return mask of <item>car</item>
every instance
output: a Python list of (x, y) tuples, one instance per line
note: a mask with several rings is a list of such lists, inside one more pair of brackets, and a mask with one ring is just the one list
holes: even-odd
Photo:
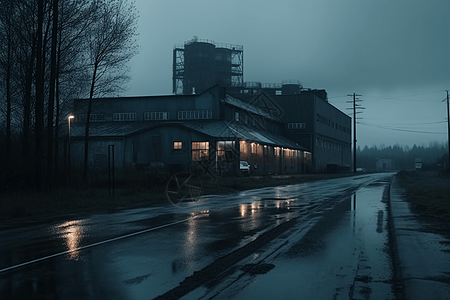
[(248, 161), (240, 161), (240, 170), (241, 174), (249, 175), (250, 173), (250, 165), (246, 162)]

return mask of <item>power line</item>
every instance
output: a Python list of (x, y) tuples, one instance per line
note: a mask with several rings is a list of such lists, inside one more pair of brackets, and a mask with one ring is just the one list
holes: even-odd
[(432, 122), (416, 123), (401, 123), (387, 124), (385, 125), (396, 126), (414, 126), (431, 125), (438, 124), (447, 123), (447, 121), (440, 121), (436, 122)]
[(386, 130), (397, 131), (414, 133), (429, 134), (447, 134), (445, 133), (439, 132), (421, 131), (405, 129), (382, 126), (383, 125), (377, 125), (361, 122), (358, 123), (365, 126), (367, 126), (382, 129)]
[[(442, 92), (442, 90), (439, 91), (427, 92), (404, 95), (402, 95), (393, 97), (385, 96), (370, 96), (365, 95), (365, 98), (374, 99), (389, 100), (393, 100), (403, 98), (411, 97), (415, 97), (423, 95), (427, 95)], [(430, 100), (426, 99), (419, 99), (421, 100), (415, 99), (404, 99), (408, 101), (423, 102), (430, 102)], [(328, 97), (328, 99), (334, 99), (343, 98), (347, 96), (334, 96), (332, 97)], [(442, 100), (434, 100), (431, 102), (437, 102)], [(444, 102), (446, 99), (445, 97)]]

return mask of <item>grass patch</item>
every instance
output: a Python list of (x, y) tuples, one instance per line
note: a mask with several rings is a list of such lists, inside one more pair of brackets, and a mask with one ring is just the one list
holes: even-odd
[(424, 217), (431, 218), (435, 220), (450, 221), (450, 176), (448, 172), (428, 172), (400, 171), (397, 176), (401, 185), (406, 191), (408, 200), (409, 200), (412, 211)]
[[(172, 175), (161, 170), (145, 170), (127, 169), (116, 173), (114, 195), (110, 194), (107, 174), (101, 175), (97, 174), (91, 175), (89, 187), (85, 187), (75, 181), (71, 187), (57, 188), (47, 192), (19, 191), (1, 195), (0, 208), (0, 223), (13, 222), (17, 223), (31, 218), (57, 216), (82, 212), (99, 211), (111, 211), (115, 209), (141, 206), (162, 205), (170, 203), (166, 195), (166, 186)], [(303, 182), (354, 175), (349, 173), (347, 174), (317, 174), (305, 175), (248, 177), (240, 176), (219, 177), (214, 181), (209, 176), (199, 177), (202, 183), (203, 195), (230, 193), (245, 190), (273, 186), (303, 183)]]

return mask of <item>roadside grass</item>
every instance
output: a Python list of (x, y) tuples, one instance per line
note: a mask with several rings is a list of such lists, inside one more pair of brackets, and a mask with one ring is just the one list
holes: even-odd
[[(99, 211), (112, 211), (116, 209), (170, 204), (166, 191), (167, 184), (171, 178), (170, 174), (160, 170), (142, 170), (130, 169), (115, 173), (114, 194), (108, 180), (108, 174), (92, 174), (90, 180), (90, 185), (86, 187), (76, 180), (72, 180), (71, 186), (58, 188), (45, 192), (21, 191), (12, 192), (0, 195), (0, 223), (19, 223), (25, 220), (43, 217), (59, 216), (76, 213)], [(208, 176), (199, 176), (202, 186), (202, 195), (222, 194), (264, 187), (289, 185), (311, 181), (354, 175), (351, 173), (343, 174), (312, 174), (269, 176), (228, 176), (218, 177), (214, 180)], [(80, 178), (79, 174), (74, 173), (74, 178)]]
[(450, 220), (450, 172), (427, 172), (405, 171), (400, 171), (397, 176), (401, 185), (406, 191), (407, 197), (409, 200), (412, 211), (419, 214), (420, 216), (430, 218), (434, 220), (446, 222)]

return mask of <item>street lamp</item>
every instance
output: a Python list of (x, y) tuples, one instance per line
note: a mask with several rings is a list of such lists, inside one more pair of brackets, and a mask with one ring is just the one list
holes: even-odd
[(73, 115), (69, 115), (68, 118), (68, 178), (70, 181), (71, 171), (71, 157), (70, 148), (71, 144), (70, 140), (71, 136), (70, 132), (71, 128), (70, 125), (71, 119), (74, 119), (74, 117)]

